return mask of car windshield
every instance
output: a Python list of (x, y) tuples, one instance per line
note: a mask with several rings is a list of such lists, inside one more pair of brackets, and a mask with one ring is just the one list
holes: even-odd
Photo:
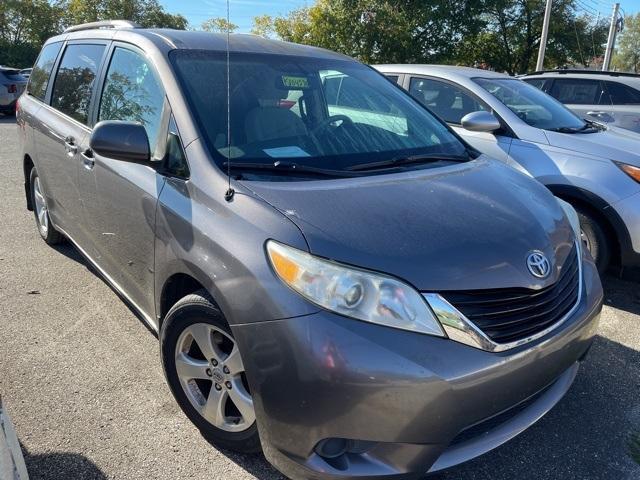
[(586, 126), (585, 122), (556, 100), (535, 87), (520, 80), (507, 78), (501, 79), (473, 78), (474, 81), (504, 104), (527, 124), (531, 126), (547, 130), (562, 131), (579, 131), (584, 130)]
[(461, 160), (467, 158), (467, 150), (455, 134), (413, 99), (374, 70), (354, 61), (266, 54), (230, 53), (230, 130), (231, 146), (227, 145), (227, 109), (226, 54), (222, 52), (183, 50), (175, 50), (170, 56), (192, 110), (216, 161), (223, 169), (230, 159), (231, 167), (246, 167), (249, 163), (257, 168), (277, 165), (301, 167), (297, 171), (316, 172), (321, 169), (337, 172), (373, 170), (394, 160), (399, 160), (397, 168), (418, 168), (422, 165), (436, 165), (439, 156), (444, 160)]
[(2, 68), (4, 69), (0, 69), (0, 73), (6, 77), (7, 79), (16, 81), (20, 81), (24, 82), (25, 78), (21, 75), (20, 71), (16, 69), (10, 69)]

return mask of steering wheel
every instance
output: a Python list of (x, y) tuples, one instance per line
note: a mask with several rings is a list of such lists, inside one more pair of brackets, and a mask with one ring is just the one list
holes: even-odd
[(326, 128), (339, 121), (343, 122), (338, 126), (335, 128), (341, 128), (347, 125), (352, 126), (353, 122), (351, 118), (345, 115), (339, 114), (330, 116), (324, 120), (318, 125), (314, 127), (311, 133), (315, 135)]

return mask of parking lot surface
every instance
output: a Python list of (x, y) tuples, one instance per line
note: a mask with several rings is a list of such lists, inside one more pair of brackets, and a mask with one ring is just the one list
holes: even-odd
[[(32, 214), (25, 209), (21, 158), (19, 158), (14, 118), (0, 117), (0, 392), (13, 419), (23, 450), (31, 479), (283, 479), (260, 455), (244, 456), (220, 451), (205, 441), (177, 407), (163, 379), (157, 339), (100, 278), (91, 271), (71, 245), (49, 248), (38, 236)], [(640, 466), (629, 457), (627, 443), (630, 433), (640, 431), (640, 282), (605, 277), (606, 302), (599, 335), (570, 392), (547, 416), (511, 442), (473, 461), (429, 478), (445, 480), (569, 479), (640, 480)]]

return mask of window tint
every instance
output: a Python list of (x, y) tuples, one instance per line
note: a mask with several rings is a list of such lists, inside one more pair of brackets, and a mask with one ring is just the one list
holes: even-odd
[(598, 105), (602, 93), (601, 85), (598, 80), (578, 79), (555, 79), (549, 93), (563, 104), (575, 104)]
[(608, 94), (608, 98), (602, 103), (607, 103), (613, 105), (617, 105), (640, 104), (640, 92), (626, 85), (617, 82), (607, 81), (605, 83)]
[(547, 79), (528, 79), (524, 78), (523, 80), (533, 86), (539, 89), (544, 91), (544, 87), (546, 80)]
[(473, 97), (457, 87), (446, 83), (434, 80), (412, 77), (410, 83), (409, 93), (448, 123), (460, 124), (462, 118), (469, 113), (483, 110), (487, 110), (480, 102)]
[(145, 59), (133, 51), (121, 48), (116, 48), (110, 62), (105, 81), (99, 108), (98, 121), (109, 120), (136, 121), (145, 126), (152, 151), (156, 145), (157, 137), (162, 115), (162, 109), (164, 102), (164, 92), (151, 67)]
[(105, 47), (104, 45), (79, 44), (71, 44), (66, 48), (56, 76), (51, 101), (51, 105), (55, 108), (84, 124), (87, 124), (89, 107), (96, 75)]
[(399, 76), (397, 75), (385, 75), (392, 83), (396, 83), (398, 82)]
[(187, 178), (189, 175), (189, 169), (180, 138), (173, 118), (172, 116), (169, 126), (164, 166), (166, 171), (171, 174), (183, 178)]
[(29, 80), (28, 93), (41, 100), (44, 100), (51, 72), (58, 54), (63, 43), (57, 42), (45, 46), (41, 52), (33, 69)]

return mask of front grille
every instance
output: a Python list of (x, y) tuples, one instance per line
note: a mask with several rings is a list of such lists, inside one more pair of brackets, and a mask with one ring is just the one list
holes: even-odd
[(576, 245), (574, 246), (562, 267), (560, 277), (555, 284), (540, 290), (534, 290), (521, 288), (476, 290), (455, 292), (443, 292), (442, 296), (487, 335), (493, 341), (499, 343), (508, 343), (522, 339), (542, 331), (562, 319), (577, 303), (579, 292), (579, 268)]

